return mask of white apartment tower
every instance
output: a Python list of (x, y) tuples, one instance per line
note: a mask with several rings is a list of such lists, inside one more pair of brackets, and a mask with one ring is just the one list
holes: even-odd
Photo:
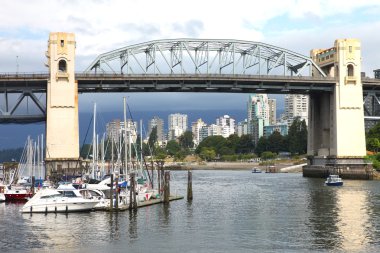
[[(252, 134), (257, 137), (255, 138), (259, 138), (262, 136), (258, 131), (257, 133), (257, 129), (263, 129), (265, 125), (266, 126), (269, 125), (269, 105), (268, 98), (267, 94), (251, 94), (253, 95), (249, 95), (249, 97), (247, 107), (248, 115), (248, 134)], [(262, 124), (262, 126), (257, 126), (257, 124)]]
[(308, 120), (308, 111), (309, 97), (308, 95), (292, 94), (289, 94), (285, 95), (285, 114), (288, 126), (289, 128), (293, 122), (294, 118), (298, 117), (302, 120), (306, 121), (307, 124)]
[(220, 127), (221, 129), (221, 134), (224, 138), (228, 138), (230, 135), (235, 133), (235, 120), (228, 115), (225, 115), (216, 119), (216, 125)]
[[(117, 143), (118, 142), (123, 140), (119, 139), (124, 136), (124, 129), (125, 129), (124, 125), (124, 121), (123, 121), (119, 119), (116, 119), (106, 124), (106, 130), (107, 138), (112, 140)], [(129, 134), (133, 143), (136, 142), (137, 136), (137, 131), (138, 127), (137, 122), (133, 122), (131, 119), (127, 119), (126, 122), (126, 128), (127, 134)]]
[(169, 132), (168, 136), (170, 137), (169, 139), (171, 140), (178, 137), (184, 133), (187, 129), (187, 124), (188, 116), (185, 114), (176, 113), (174, 114), (170, 114), (168, 117), (168, 128)]
[(158, 117), (159, 116), (155, 116), (149, 121), (148, 126), (148, 137), (149, 137), (154, 127), (157, 127), (157, 139), (160, 145), (165, 141), (164, 128), (164, 120)]
[(269, 125), (275, 125), (276, 123), (276, 99), (268, 99), (269, 111)]
[(198, 119), (197, 121), (192, 123), (192, 129), (193, 137), (193, 141), (196, 146), (199, 145), (199, 144), (201, 140), (200, 131), (202, 127), (207, 126), (207, 125), (202, 119)]

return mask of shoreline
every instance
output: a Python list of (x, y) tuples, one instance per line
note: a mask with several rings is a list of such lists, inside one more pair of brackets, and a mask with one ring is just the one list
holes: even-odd
[[(260, 169), (265, 172), (268, 167), (267, 165), (259, 165), (258, 163), (238, 162), (206, 162), (208, 163), (196, 164), (198, 163), (178, 164), (168, 165), (164, 166), (165, 169), (172, 170), (229, 170), (251, 170), (254, 168)], [(302, 165), (296, 166), (290, 162), (288, 163), (282, 163), (274, 165), (278, 173), (285, 173), (289, 172), (294, 173), (302, 173)]]

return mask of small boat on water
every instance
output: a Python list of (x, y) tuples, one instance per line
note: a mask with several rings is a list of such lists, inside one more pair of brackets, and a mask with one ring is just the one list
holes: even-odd
[(330, 176), (326, 179), (325, 184), (328, 186), (341, 186), (343, 185), (343, 181), (342, 180), (339, 176), (340, 175), (328, 175)]
[(24, 205), (20, 211), (23, 213), (31, 213), (66, 212), (76, 212), (91, 211), (100, 201), (96, 198), (85, 198), (80, 194), (78, 190), (60, 190), (46, 188), (39, 191)]
[(252, 169), (252, 173), (262, 173), (262, 170), (255, 167), (255, 168)]
[(7, 186), (4, 193), (6, 202), (7, 201), (27, 201), (34, 196), (31, 190), (23, 186), (15, 186), (11, 185), (13, 186)]

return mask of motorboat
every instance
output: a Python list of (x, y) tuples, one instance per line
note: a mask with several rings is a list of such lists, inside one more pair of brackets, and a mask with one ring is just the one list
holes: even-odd
[(96, 198), (85, 198), (80, 194), (78, 190), (62, 189), (61, 190), (55, 189), (46, 188), (39, 191), (24, 205), (20, 211), (24, 213), (37, 213), (66, 212), (70, 212), (91, 211), (100, 201)]
[(79, 192), (84, 198), (88, 199), (92, 199), (100, 201), (96, 204), (94, 208), (103, 208), (109, 206), (110, 206), (110, 201), (101, 190), (91, 189), (87, 189), (83, 188), (78, 190)]
[(252, 169), (252, 173), (262, 173), (262, 170), (258, 168), (256, 168), (256, 167)]
[(340, 175), (328, 175), (330, 176), (326, 179), (325, 184), (328, 186), (341, 186), (343, 185), (343, 181), (342, 180), (339, 176)]
[(4, 194), (5, 196), (5, 200), (8, 201), (27, 201), (34, 196), (31, 190), (23, 186), (18, 186), (12, 185), (10, 186), (6, 186)]

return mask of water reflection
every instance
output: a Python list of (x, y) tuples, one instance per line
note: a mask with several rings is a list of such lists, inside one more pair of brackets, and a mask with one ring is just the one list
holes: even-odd
[(309, 179), (310, 183), (309, 188), (310, 200), (308, 208), (310, 209), (311, 213), (309, 220), (309, 224), (313, 237), (313, 248), (319, 249), (340, 250), (347, 252), (358, 251), (367, 251), (371, 244), (374, 243), (374, 236), (377, 230), (374, 226), (374, 217), (370, 214), (374, 212), (371, 203), (371, 192), (365, 188), (366, 181), (352, 181), (346, 180), (344, 187), (319, 187), (324, 181), (317, 179)]
[(137, 217), (138, 211), (136, 210), (130, 210), (129, 213), (129, 226), (128, 231), (130, 240), (131, 239), (138, 239), (138, 235), (137, 228), (138, 227), (137, 222)]
[[(364, 251), (366, 246), (370, 241), (369, 235), (373, 232), (373, 228), (371, 218), (368, 214), (368, 209), (371, 207), (367, 205), (369, 204), (367, 192), (360, 190), (342, 190), (337, 192), (337, 205), (339, 209), (337, 224), (338, 229), (340, 234), (342, 238), (341, 246), (343, 250), (348, 251)], [(350, 182), (353, 184), (356, 182)]]
[(320, 186), (323, 185), (323, 180), (317, 179), (309, 179), (310, 201), (308, 207), (310, 209), (311, 213), (309, 220), (310, 228), (312, 233), (313, 239), (313, 247), (320, 249), (336, 249), (340, 248), (341, 243), (341, 239), (339, 234), (337, 225), (338, 219), (338, 215), (340, 211), (337, 205), (337, 198), (336, 193), (338, 188)]

